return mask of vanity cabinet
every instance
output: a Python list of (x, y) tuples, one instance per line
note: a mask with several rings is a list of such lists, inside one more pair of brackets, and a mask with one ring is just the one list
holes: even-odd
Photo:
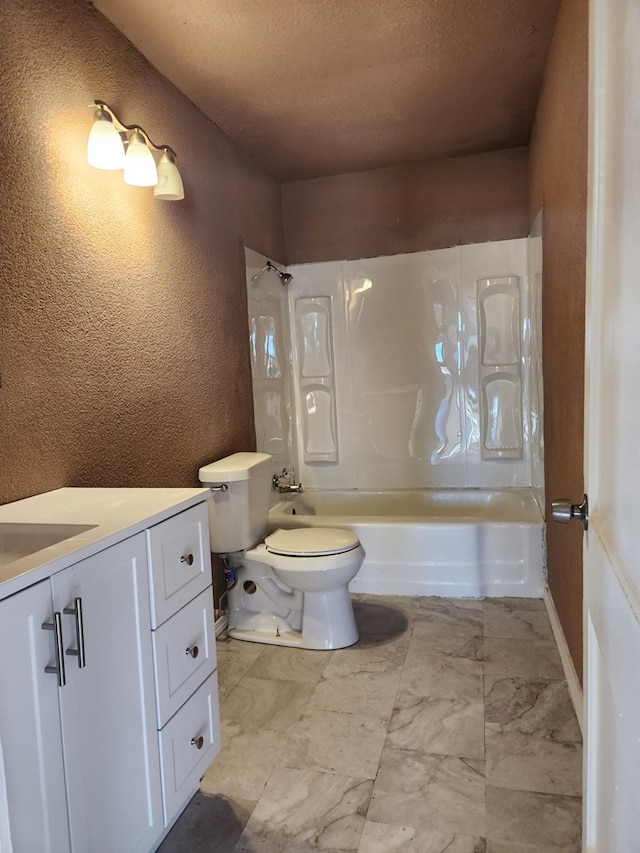
[[(2, 709), (12, 709), (0, 723), (13, 848), (17, 851), (149, 851), (162, 826), (159, 755), (155, 726), (155, 698), (151, 646), (145, 538), (142, 532), (60, 572), (40, 584), (1, 602), (3, 649), (20, 649), (20, 664), (7, 667), (7, 654), (2, 655)], [(34, 808), (32, 784), (37, 787), (41, 810)], [(19, 646), (7, 636), (12, 630), (23, 637)]]
[(147, 853), (155, 849), (197, 788), (200, 778), (217, 753), (220, 744), (212, 593), (206, 503), (201, 502), (61, 570), (0, 601), (0, 807), (8, 807), (13, 853)]

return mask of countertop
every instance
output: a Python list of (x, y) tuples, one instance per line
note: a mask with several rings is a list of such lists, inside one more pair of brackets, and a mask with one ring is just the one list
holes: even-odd
[[(200, 488), (63, 488), (0, 506), (0, 598), (4, 598), (161, 521), (204, 500), (210, 494), (208, 489)], [(4, 556), (2, 538), (26, 540), (29, 536), (29, 525), (33, 525), (34, 538), (42, 531), (55, 531), (54, 525), (84, 526), (79, 533), (16, 559)]]

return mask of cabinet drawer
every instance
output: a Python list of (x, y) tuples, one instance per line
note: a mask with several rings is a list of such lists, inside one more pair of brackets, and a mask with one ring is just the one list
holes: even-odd
[(214, 672), (159, 733), (162, 774), (162, 784), (165, 826), (171, 822), (177, 812), (197, 790), (200, 779), (219, 751), (220, 747), (220, 731), (217, 677)]
[(209, 587), (156, 630), (153, 634), (154, 663), (156, 672), (158, 728), (162, 727), (178, 710), (195, 690), (216, 669), (215, 629), (212, 588)]
[(207, 504), (203, 502), (147, 530), (149, 555), (152, 610), (152, 627), (156, 628), (211, 584), (211, 567)]

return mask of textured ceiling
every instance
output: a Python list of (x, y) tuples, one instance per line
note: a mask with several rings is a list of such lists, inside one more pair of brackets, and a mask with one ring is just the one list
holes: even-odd
[(538, 96), (560, 0), (95, 0), (94, 4), (165, 75), (262, 166), (282, 180), (316, 177), (526, 145), (529, 140)]

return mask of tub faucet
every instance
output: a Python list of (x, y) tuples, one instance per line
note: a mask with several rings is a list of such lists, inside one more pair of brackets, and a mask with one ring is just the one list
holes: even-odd
[(295, 478), (295, 471), (284, 468), (281, 474), (274, 474), (272, 478), (272, 484), (273, 490), (283, 494), (286, 493), (303, 493), (303, 488), (302, 483), (296, 483)]

